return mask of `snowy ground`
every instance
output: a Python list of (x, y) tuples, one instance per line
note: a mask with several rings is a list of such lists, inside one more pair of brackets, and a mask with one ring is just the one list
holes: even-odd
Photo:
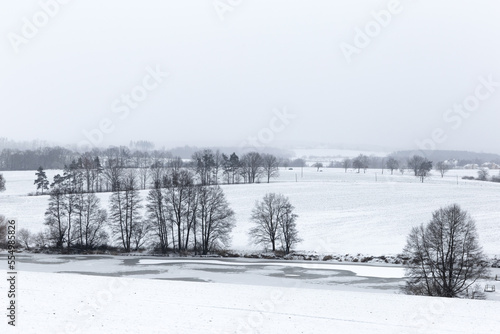
[[(303, 241), (297, 248), (301, 250), (325, 253), (386, 255), (400, 253), (412, 227), (430, 221), (432, 211), (444, 205), (458, 203), (475, 218), (481, 242), (486, 253), (490, 255), (500, 255), (498, 241), (500, 237), (500, 183), (461, 180), (462, 176), (476, 176), (476, 170), (451, 170), (443, 179), (436, 173), (423, 184), (407, 173), (390, 175), (387, 171), (382, 175), (380, 170), (372, 170), (359, 174), (352, 171), (346, 173), (341, 169), (324, 169), (318, 173), (315, 168), (296, 169), (280, 171), (280, 177), (270, 183), (231, 185), (223, 186), (228, 200), (236, 214), (237, 223), (233, 233), (232, 249), (239, 251), (250, 251), (259, 249), (249, 243), (248, 231), (251, 226), (250, 214), (256, 200), (261, 199), (266, 192), (278, 192), (289, 196), (299, 216), (297, 224)], [(7, 182), (7, 192), (0, 194), (0, 212), (10, 217), (18, 217), (21, 227), (26, 227), (33, 231), (40, 231), (43, 227), (44, 213), (47, 206), (47, 196), (28, 197), (27, 193), (33, 190), (34, 171), (28, 172), (4, 172)], [(106, 207), (110, 194), (98, 194)], [(57, 171), (47, 171), (50, 177)], [(147, 192), (143, 191), (141, 196), (146, 197)]]
[[(403, 295), (300, 288), (299, 284), (295, 287), (285, 287), (151, 280), (131, 278), (117, 278), (64, 274), (21, 272), (19, 278), (17, 308), (18, 316), (16, 329), (8, 326), (5, 316), (0, 322), (0, 333), (86, 333), (301, 333), (496, 333), (500, 327), (499, 302), (407, 296)], [(7, 291), (6, 279), (0, 279), (0, 291)], [(0, 277), (6, 277), (6, 272), (0, 269)]]

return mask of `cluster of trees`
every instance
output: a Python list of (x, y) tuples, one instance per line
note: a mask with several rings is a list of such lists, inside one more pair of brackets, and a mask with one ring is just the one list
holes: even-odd
[(477, 173), (478, 175), (476, 179), (480, 181), (483, 181), (500, 182), (500, 172), (498, 175), (494, 175), (490, 176), (490, 171), (488, 168), (482, 167), (484, 168), (480, 168)]
[[(177, 176), (173, 175), (168, 179), (176, 180), (175, 185), (172, 181), (163, 188), (157, 187), (149, 191), (146, 202), (146, 231), (154, 234), (157, 240), (156, 245), (158, 250), (165, 254), (169, 248), (179, 252), (187, 251), (191, 249), (198, 253), (205, 254), (228, 246), (230, 239), (230, 233), (234, 225), (234, 213), (230, 207), (220, 186), (216, 185), (195, 185), (193, 173), (188, 170), (180, 170)], [(115, 224), (115, 228), (122, 228), (122, 224)]]
[[(329, 167), (333, 167), (344, 168), (345, 172), (352, 168), (355, 169), (359, 174), (362, 169), (366, 173), (367, 168), (381, 168), (383, 173), (385, 169), (389, 169), (392, 175), (398, 169), (403, 175), (407, 169), (413, 171), (415, 176), (420, 178), (423, 183), (425, 179), (430, 176), (430, 172), (433, 168), (433, 162), (424, 157), (418, 155), (414, 155), (409, 158), (402, 160), (389, 155), (387, 158), (371, 157), (361, 154), (352, 159), (346, 158), (337, 163), (331, 163)], [(435, 169), (440, 172), (442, 178), (445, 174), (445, 173), (453, 167), (445, 161), (441, 161), (436, 164)]]
[(51, 148), (47, 147), (47, 148), (32, 150), (8, 149), (3, 149), (0, 153), (0, 170), (34, 170), (41, 164), (52, 169), (61, 169), (68, 161), (68, 157), (72, 156), (72, 151), (59, 147), (55, 147)]
[(134, 157), (134, 164), (130, 163), (130, 158), (121, 150), (107, 150), (108, 155), (101, 157), (86, 153), (79, 156), (63, 167), (63, 175), (56, 175), (52, 183), (49, 182), (43, 167), (38, 167), (34, 183), (38, 193), (44, 194), (47, 190), (57, 187), (68, 179), (70, 179), (85, 192), (93, 192), (114, 191), (118, 189), (118, 183), (123, 174), (131, 170), (135, 171), (137, 175), (138, 186), (142, 189), (150, 189), (168, 183), (167, 175), (173, 175), (175, 183), (180, 170), (188, 170), (194, 174), (196, 183), (207, 185), (260, 182), (262, 178), (269, 183), (271, 179), (279, 176), (279, 167), (282, 160), (271, 154), (261, 154), (257, 152), (249, 152), (240, 157), (234, 152), (229, 155), (208, 149), (194, 152), (191, 160), (185, 161), (179, 157), (172, 157), (168, 155), (150, 155), (146, 153)]
[(296, 226), (297, 215), (293, 213), (294, 208), (289, 199), (281, 194), (269, 193), (264, 196), (262, 201), (256, 203), (255, 207), (252, 212), (252, 219), (254, 226), (250, 231), (250, 235), (256, 244), (263, 244), (267, 249), (268, 245), (274, 253), (278, 247), (286, 254), (290, 253), (292, 246), (301, 241)]
[[(47, 240), (56, 247), (63, 248), (93, 249), (108, 243), (110, 236), (126, 253), (149, 245), (165, 254), (169, 250), (180, 252), (190, 250), (204, 254), (228, 245), (230, 233), (234, 224), (234, 213), (230, 208), (221, 188), (216, 185), (203, 186), (194, 184), (194, 175), (188, 170), (170, 170), (166, 175), (157, 175), (160, 181), (156, 182), (154, 188), (149, 191), (145, 207), (139, 192), (137, 171), (131, 169), (119, 174), (113, 191), (110, 197), (108, 210), (101, 208), (100, 200), (94, 192), (84, 192), (82, 187), (71, 177), (66, 178), (50, 191), (49, 205), (45, 215), (45, 223), (48, 227), (45, 235)], [(111, 236), (106, 232), (111, 230)]]
[(407, 268), (407, 280), (403, 290), (406, 294), (446, 297), (467, 297), (474, 292), (474, 285), (478, 279), (488, 274), (487, 259), (483, 253), (478, 241), (478, 237), (474, 221), (466, 211), (461, 209), (459, 205), (454, 204), (447, 207), (442, 208), (434, 212), (431, 220), (428, 224), (414, 227), (408, 237), (406, 246), (404, 250), (404, 255), (411, 259)]
[[(163, 149), (157, 150), (151, 142), (145, 141), (130, 142), (129, 146), (110, 147), (105, 149), (95, 148), (82, 154), (80, 151), (57, 146), (51, 147), (33, 146), (39, 148), (29, 148), (17, 147), (11, 143), (6, 147), (2, 147), (1, 137), (0, 140), (0, 170), (36, 170), (40, 165), (47, 169), (61, 169), (84, 156), (98, 157), (104, 165), (106, 161), (113, 159), (117, 159), (122, 167), (127, 168), (140, 168), (147, 164), (151, 165), (155, 160), (165, 161), (177, 157), (187, 160), (203, 151), (193, 147), (184, 147), (167, 150)], [(276, 150), (260, 154), (265, 155), (270, 152), (278, 152), (270, 155), (282, 157), (287, 156), (289, 153), (285, 151)], [(300, 164), (302, 159), (291, 161), (287, 159), (283, 159), (283, 164)], [(239, 154), (242, 161), (243, 153)], [(233, 150), (239, 152), (238, 148)]]
[[(39, 236), (42, 242), (45, 242), (45, 237), (52, 241), (55, 246), (61, 248), (65, 245), (69, 248), (73, 246), (85, 249), (91, 249), (107, 242), (108, 236), (105, 230), (105, 225), (107, 221), (107, 213), (105, 209), (101, 208), (100, 200), (94, 192), (85, 192), (82, 179), (74, 169), (68, 168), (65, 171), (63, 176), (58, 175), (54, 178), (54, 182), (51, 186), (48, 208), (45, 214), (45, 223), (48, 227), (47, 234)], [(44, 182), (37, 185), (47, 184)]]
[[(102, 208), (100, 200), (95, 191), (98, 187), (90, 186), (77, 168), (66, 167), (62, 176), (57, 174), (51, 187), (48, 208), (45, 214), (46, 231), (32, 238), (38, 245), (49, 244), (59, 248), (94, 249), (109, 243), (111, 239), (126, 252), (146, 247), (151, 247), (164, 254), (169, 251), (182, 252), (193, 251), (200, 254), (204, 254), (228, 247), (235, 220), (234, 213), (231, 209), (220, 186), (215, 183), (213, 170), (207, 168), (210, 155), (208, 151), (203, 151), (204, 155), (199, 155), (200, 161), (204, 166), (197, 164), (198, 169), (181, 168), (181, 160), (167, 168), (160, 164), (154, 164), (150, 169), (151, 188), (145, 199), (141, 198), (140, 187), (142, 175), (135, 169), (112, 169), (112, 192), (107, 210)], [(261, 227), (266, 226), (266, 221), (271, 221), (271, 230), (264, 230), (257, 236), (258, 227), (254, 228), (251, 233), (256, 242), (263, 244), (268, 239), (275, 251), (278, 240), (283, 250), (288, 253), (293, 245), (299, 241), (296, 228), (296, 216), (288, 199), (281, 195), (267, 194), (263, 203), (257, 204), (251, 219), (256, 223), (261, 222)], [(38, 169), (35, 183), (43, 190), (47, 184), (43, 169)], [(267, 239), (263, 236), (272, 230), (272, 234)], [(256, 214), (261, 211), (260, 217)]]
[(192, 167), (201, 182), (202, 185), (219, 184), (222, 177), (222, 182), (227, 184), (244, 182), (245, 183), (252, 183), (259, 182), (262, 177), (269, 183), (271, 178), (275, 178), (279, 176), (280, 159), (272, 154), (255, 152), (249, 152), (242, 155), (241, 158), (234, 152), (230, 155), (223, 154), (218, 150), (205, 149), (194, 153), (192, 157)]

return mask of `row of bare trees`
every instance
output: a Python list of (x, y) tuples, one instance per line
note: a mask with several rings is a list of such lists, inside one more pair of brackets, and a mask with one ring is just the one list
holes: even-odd
[(193, 172), (185, 169), (172, 169), (168, 170), (157, 168), (155, 176), (155, 186), (148, 193), (145, 207), (139, 191), (139, 175), (135, 169), (125, 171), (118, 176), (116, 188), (111, 194), (109, 202), (109, 216), (106, 210), (101, 208), (99, 199), (95, 193), (86, 193), (71, 178), (67, 178), (50, 192), (49, 205), (44, 217), (47, 226), (46, 237), (56, 247), (92, 249), (109, 242), (107, 230), (126, 253), (149, 245), (164, 253), (170, 250), (181, 252), (192, 250), (204, 254), (228, 246), (230, 239), (230, 233), (234, 224), (234, 213), (230, 208), (222, 189), (217, 185), (204, 186), (195, 184)]
[(162, 253), (166, 253), (169, 248), (181, 252), (191, 249), (202, 254), (206, 254), (211, 251), (225, 247), (229, 244), (231, 231), (234, 225), (234, 213), (230, 208), (222, 189), (217, 185), (195, 185), (192, 173), (187, 170), (179, 170), (177, 175), (170, 178), (176, 180), (176, 184), (170, 183), (164, 188), (156, 187), (148, 192), (146, 210), (151, 230), (155, 235), (158, 242), (157, 246)]
[(82, 192), (113, 192), (121, 189), (120, 180), (131, 170), (136, 171), (137, 186), (141, 189), (151, 189), (160, 186), (164, 186), (170, 182), (169, 176), (174, 178), (172, 183), (176, 184), (176, 179), (181, 169), (188, 170), (194, 174), (196, 183), (203, 185), (209, 185), (259, 182), (262, 178), (269, 183), (271, 179), (279, 176), (279, 165), (281, 160), (271, 154), (263, 154), (256, 152), (249, 152), (239, 157), (235, 152), (230, 155), (207, 149), (194, 152), (191, 160), (185, 161), (179, 157), (143, 155), (138, 157), (131, 168), (126, 159), (119, 151), (104, 157), (96, 156), (86, 153), (73, 160), (65, 166), (62, 175), (56, 174), (51, 184), (48, 179), (42, 166), (37, 169), (36, 178), (34, 183), (38, 191), (42, 194), (50, 189), (58, 188), (60, 184), (64, 183), (69, 179)]
[(254, 152), (248, 152), (240, 157), (234, 152), (230, 155), (223, 154), (218, 150), (205, 149), (194, 153), (192, 157), (193, 169), (198, 177), (202, 185), (206, 185), (224, 183), (252, 183), (259, 182), (262, 177), (269, 183), (271, 178), (279, 177), (279, 170), (280, 160), (275, 156), (271, 154)]
[[(101, 202), (96, 193), (86, 192), (76, 176), (70, 173), (57, 182), (50, 192), (48, 207), (45, 213), (46, 231), (36, 236), (38, 244), (50, 244), (58, 248), (95, 249), (112, 241), (126, 252), (151, 247), (164, 254), (170, 251), (181, 253), (192, 251), (203, 255), (227, 247), (230, 241), (230, 235), (235, 223), (235, 215), (219, 185), (202, 185), (195, 182), (196, 178), (192, 170), (181, 168), (164, 169), (160, 165), (152, 169), (153, 188), (149, 190), (145, 199), (141, 198), (139, 183), (140, 175), (135, 168), (118, 173), (115, 189), (110, 196), (108, 211), (101, 207)], [(294, 244), (300, 241), (296, 227), (297, 216), (288, 198), (278, 194), (267, 194), (262, 201), (256, 203), (251, 218), (254, 224), (250, 234), (252, 241), (274, 251), (279, 250), (289, 253)]]
[[(403, 175), (406, 170), (412, 170), (413, 172), (423, 183), (425, 179), (430, 176), (430, 172), (433, 168), (433, 162), (424, 157), (418, 155), (414, 155), (403, 161), (392, 156), (382, 159), (382, 174), (384, 169), (388, 169), (393, 174), (395, 170), (399, 170)], [(371, 161), (370, 157), (362, 154), (353, 159), (345, 158), (340, 163), (340, 167), (344, 168), (346, 173), (351, 168), (356, 169), (358, 174), (362, 169), (365, 174), (367, 169), (373, 166), (370, 161)], [(446, 161), (439, 161), (435, 167), (442, 177), (452, 168), (452, 165)]]

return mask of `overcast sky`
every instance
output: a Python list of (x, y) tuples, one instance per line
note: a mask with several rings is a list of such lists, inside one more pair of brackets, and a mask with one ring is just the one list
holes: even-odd
[[(0, 5), (0, 79), (1, 136), (16, 140), (42, 139), (62, 144), (95, 143), (100, 146), (128, 144), (130, 140), (148, 140), (171, 147), (181, 145), (207, 146), (212, 145), (235, 146), (244, 142), (271, 146), (309, 144), (373, 145), (388, 149), (416, 149), (419, 144), (426, 148), (468, 150), (500, 153), (500, 1), (440, 1), (264, 0), (134, 0), (65, 0), (55, 7), (56, 0), (28, 1), (3, 1)], [(43, 10), (40, 3), (52, 3)]]

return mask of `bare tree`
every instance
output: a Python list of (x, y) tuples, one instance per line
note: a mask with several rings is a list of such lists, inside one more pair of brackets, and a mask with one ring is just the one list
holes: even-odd
[(41, 231), (33, 235), (32, 239), (34, 243), (37, 247), (45, 247), (48, 243), (47, 239), (49, 238), (46, 231)]
[(296, 226), (296, 220), (298, 217), (298, 215), (293, 213), (294, 208), (286, 197), (282, 205), (282, 212), (279, 221), (281, 232), (281, 241), (282, 247), (285, 253), (289, 254), (292, 247), (301, 240), (298, 236), (298, 232)]
[(480, 168), (478, 171), (478, 180), (484, 181), (488, 180), (489, 176), (489, 169), (487, 168)]
[(86, 182), (86, 191), (89, 192), (93, 191), (93, 178), (94, 174), (93, 172), (95, 168), (94, 164), (94, 160), (91, 155), (90, 153), (85, 153), (80, 157), (81, 161), (81, 166), (83, 170), (83, 172), (84, 178)]
[(7, 221), (5, 217), (6, 216), (0, 215), (0, 245), (2, 245), (6, 243), (7, 239)]
[(107, 181), (106, 186), (107, 190), (116, 191), (121, 188), (120, 182), (123, 176), (124, 172), (124, 168), (122, 164), (120, 159), (116, 158), (108, 158), (103, 172), (105, 180)]
[(146, 246), (147, 246), (148, 242), (150, 239), (150, 235), (152, 231), (152, 227), (151, 226), (147, 220), (140, 220), (135, 224), (134, 228), (134, 232), (132, 236), (132, 241), (134, 246), (134, 250), (138, 250)]
[(184, 165), (184, 163), (181, 157), (177, 156), (170, 159), (169, 160), (168, 166), (172, 171), (173, 172), (179, 172), (180, 170)]
[(66, 219), (65, 202), (65, 194), (61, 190), (56, 188), (52, 190), (50, 195), (48, 208), (45, 214), (45, 223), (48, 227), (49, 239), (52, 240), (56, 247), (62, 248), (64, 243), (66, 239), (66, 233), (68, 229), (68, 224)]
[(24, 247), (29, 250), (30, 249), (30, 245), (32, 241), (32, 236), (31, 232), (27, 229), (23, 228), (17, 232), (17, 239), (20, 244)]
[(163, 195), (166, 207), (167, 219), (172, 229), (173, 248), (179, 251), (187, 250), (189, 245), (190, 237), (195, 227), (196, 219), (196, 191), (194, 185), (193, 177), (188, 170), (181, 170), (180, 172), (178, 184), (175, 186), (171, 185), (166, 188)]
[(269, 183), (271, 178), (277, 178), (279, 175), (279, 160), (274, 155), (270, 154), (264, 154), (260, 157), (262, 157), (263, 172), (264, 174), (267, 178), (267, 183)]
[(134, 172), (127, 174), (120, 183), (122, 185), (121, 189), (114, 191), (110, 198), (110, 224), (114, 235), (121, 244), (126, 252), (130, 252), (133, 240), (137, 231), (137, 225), (141, 223), (141, 218), (139, 212), (141, 208), (141, 201), (136, 184), (136, 178)]
[(410, 259), (406, 273), (408, 278), (403, 291), (408, 294), (448, 297), (456, 297), (461, 296), (482, 276), (487, 274), (486, 259), (479, 244), (474, 220), (463, 210), (456, 203), (447, 207), (439, 209), (433, 213), (432, 219), (428, 224), (413, 228), (408, 238), (404, 253)]
[(281, 240), (281, 245), (285, 252), (289, 252), (294, 243), (299, 241), (298, 235), (296, 228), (295, 221), (297, 217), (293, 212), (293, 206), (290, 204), (289, 199), (281, 194), (269, 193), (264, 196), (263, 201), (257, 202), (252, 212), (251, 218), (255, 226), (250, 229), (250, 237), (255, 243), (262, 244), (266, 246), (270, 244), (272, 251), (276, 251), (277, 243)]
[(350, 167), (351, 169), (352, 164), (352, 160), (348, 158), (346, 158), (342, 160), (342, 165), (345, 170), (346, 174), (348, 170)]
[(430, 172), (432, 169), (432, 162), (426, 159), (424, 159), (418, 167), (417, 170), (417, 175), (420, 179), (422, 183), (423, 183), (426, 178), (430, 176)]
[(167, 171), (162, 161), (158, 159), (153, 162), (153, 163), (150, 167), (149, 173), (153, 189), (159, 189), (163, 187), (164, 187), (164, 179), (167, 174)]
[(150, 173), (149, 172), (150, 164), (151, 166), (149, 155), (147, 152), (145, 152), (138, 156), (139, 160), (138, 166), (139, 170), (139, 174), (140, 186), (144, 191), (148, 185), (148, 177)]
[(446, 173), (451, 169), (451, 166), (445, 161), (440, 161), (436, 163), (435, 169), (440, 172), (442, 179)]
[(148, 222), (151, 227), (152, 231), (156, 236), (158, 241), (157, 245), (159, 246), (160, 250), (163, 254), (166, 254), (169, 246), (169, 227), (167, 217), (167, 210), (163, 193), (162, 189), (156, 188), (150, 190), (147, 199), (146, 210), (148, 218)]
[(213, 156), (213, 184), (217, 185), (219, 182), (219, 172), (221, 171), (223, 164), (223, 159), (222, 155), (219, 150), (216, 150)]
[(317, 162), (313, 164), (313, 167), (317, 168), (317, 170), (318, 172), (320, 168), (323, 168), (323, 163), (319, 162)]
[(242, 173), (245, 178), (246, 182), (250, 183), (254, 183), (259, 180), (263, 170), (262, 167), (262, 159), (261, 155), (257, 152), (249, 152), (244, 155), (241, 160)]
[(416, 155), (415, 155), (407, 160), (407, 164), (408, 168), (414, 171), (414, 175), (419, 177), (418, 173), (421, 166), (426, 160), (424, 157)]
[(198, 205), (197, 212), (198, 224), (197, 228), (200, 236), (202, 254), (206, 254), (216, 249), (228, 246), (230, 239), (230, 233), (234, 225), (234, 212), (231, 210), (222, 190), (219, 186), (203, 186), (198, 188)]
[(86, 249), (92, 249), (104, 243), (108, 238), (105, 228), (107, 221), (107, 214), (106, 210), (102, 209), (100, 205), (100, 199), (93, 193), (89, 193), (85, 194), (79, 194), (77, 209), (76, 234), (76, 242), (79, 247)]
[(399, 161), (393, 157), (389, 157), (386, 162), (386, 167), (391, 171), (391, 175), (393, 175), (393, 171), (398, 169), (399, 167)]
[(368, 167), (369, 158), (366, 155), (360, 154), (358, 157), (354, 158), (352, 164), (354, 168), (358, 170), (357, 173), (360, 173), (360, 169), (364, 169), (365, 174)]
[(213, 151), (209, 149), (205, 149), (200, 151), (195, 152), (192, 156), (192, 160), (194, 164), (195, 172), (198, 176), (200, 180), (201, 185), (210, 185), (212, 178), (212, 173), (215, 167), (215, 157)]

